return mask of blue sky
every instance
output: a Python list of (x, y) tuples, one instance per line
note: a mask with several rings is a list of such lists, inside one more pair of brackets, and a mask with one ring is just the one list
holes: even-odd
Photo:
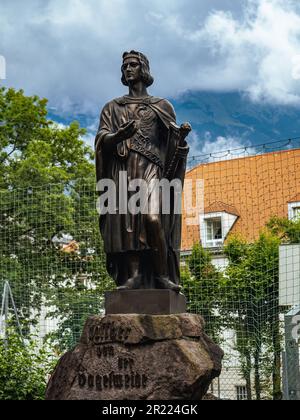
[[(289, 122), (298, 112), (300, 104), (300, 2), (295, 0), (72, 0), (0, 0), (0, 54), (6, 59), (6, 80), (2, 81), (5, 85), (24, 89), (27, 94), (35, 94), (49, 98), (49, 111), (62, 123), (77, 117), (89, 130), (89, 141), (93, 138), (100, 109), (111, 98), (122, 95), (126, 91), (120, 82), (121, 52), (131, 49), (143, 51), (149, 57), (155, 81), (150, 94), (167, 97), (173, 101), (180, 117), (191, 118), (196, 126), (192, 140), (194, 153), (198, 153), (212, 148), (233, 147), (252, 144), (261, 140), (273, 139), (300, 134), (300, 124), (288, 132)], [(261, 113), (265, 110), (276, 113), (276, 128), (273, 121), (263, 120), (271, 128), (263, 133), (261, 127), (256, 134), (257, 126), (262, 124)], [(243, 118), (237, 117), (232, 126), (232, 115), (237, 113), (232, 104), (245, 109)], [(216, 124), (214, 116), (220, 115), (220, 108), (225, 117)], [(195, 101), (193, 110), (188, 97), (189, 92)], [(213, 114), (213, 119), (210, 126), (207, 116)], [(253, 118), (253, 111), (257, 108), (259, 114)], [(203, 116), (203, 103), (208, 114)], [(197, 116), (197, 110), (202, 106), (201, 115)]]

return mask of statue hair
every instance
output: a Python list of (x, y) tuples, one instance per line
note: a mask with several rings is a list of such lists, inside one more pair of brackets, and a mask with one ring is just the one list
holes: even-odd
[[(146, 87), (148, 87), (152, 85), (154, 81), (154, 79), (151, 74), (150, 71), (150, 67), (149, 62), (147, 58), (143, 53), (132, 50), (129, 52), (124, 52), (123, 55), (123, 63), (124, 61), (128, 55), (134, 55), (139, 60), (141, 67), (141, 74), (142, 80)], [(128, 86), (123, 70), (123, 65), (121, 68), (122, 76), (121, 80), (123, 85)]]

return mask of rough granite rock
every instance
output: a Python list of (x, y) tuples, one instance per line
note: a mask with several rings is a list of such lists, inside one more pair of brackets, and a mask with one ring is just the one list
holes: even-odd
[(173, 315), (109, 315), (102, 317), (94, 316), (89, 318), (86, 322), (80, 342), (75, 348), (64, 355), (60, 360), (49, 381), (45, 399), (54, 400), (168, 400), (201, 399), (205, 395), (212, 380), (220, 374), (223, 351), (203, 332), (204, 322), (200, 316), (191, 314)]

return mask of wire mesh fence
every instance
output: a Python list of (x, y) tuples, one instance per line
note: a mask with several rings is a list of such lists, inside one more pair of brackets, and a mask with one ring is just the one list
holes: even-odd
[[(217, 157), (201, 158), (187, 174), (186, 179), (195, 183), (199, 179), (203, 180), (204, 188), (203, 214), (195, 207), (195, 212), (200, 224), (189, 224), (184, 211), (182, 252), (186, 257), (184, 268), (185, 291), (190, 303), (190, 309), (205, 315), (207, 332), (218, 341), (225, 351), (223, 373), (212, 389), (221, 398), (246, 399), (281, 398), (283, 390), (285, 398), (291, 398), (291, 394), (299, 396), (299, 357), (295, 357), (299, 349), (299, 338), (296, 314), (289, 320), (292, 326), (286, 325), (290, 311), (297, 311), (300, 299), (299, 287), (300, 281), (300, 225), (299, 221), (300, 187), (300, 149), (273, 152), (248, 155), (248, 150), (238, 157), (228, 151), (224, 160)], [(284, 349), (289, 355), (287, 363), (281, 358)], [(295, 332), (292, 338), (291, 329)]]
[[(300, 304), (300, 227), (299, 219), (300, 201), (300, 149), (281, 151), (222, 160), (217, 157), (208, 161), (194, 159), (192, 169), (187, 172), (186, 180), (204, 180), (204, 209), (195, 209), (198, 223), (189, 226), (184, 212), (182, 232), (182, 287), (188, 301), (188, 310), (205, 317), (207, 333), (220, 344), (225, 353), (222, 375), (211, 386), (210, 393), (221, 399), (263, 399), (280, 398), (283, 391), (285, 398), (300, 398), (299, 377), (299, 314), (297, 309)], [(80, 180), (67, 186), (61, 184), (6, 191), (0, 191), (0, 288), (2, 297), (1, 320), (1, 337), (5, 340), (7, 322), (17, 326), (25, 337), (33, 332), (41, 344), (47, 337), (61, 353), (72, 347), (78, 342), (84, 322), (89, 315), (104, 313), (104, 292), (115, 287), (106, 270), (103, 247), (99, 232), (96, 205), (97, 196), (93, 181)]]
[(54, 342), (62, 349), (70, 348), (77, 342), (87, 315), (103, 312), (103, 291), (114, 286), (105, 271), (105, 261), (98, 229), (97, 215), (95, 206), (96, 196), (94, 184), (78, 183), (67, 190), (59, 184), (0, 193), (1, 219), (0, 225), (1, 235), (1, 255), (0, 274), (2, 291), (4, 282), (9, 282), (23, 328), (33, 331), (42, 339), (50, 335)]

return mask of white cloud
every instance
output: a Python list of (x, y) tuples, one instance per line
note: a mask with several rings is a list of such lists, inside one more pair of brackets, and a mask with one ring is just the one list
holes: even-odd
[(205, 0), (91, 0), (13, 0), (0, 0), (0, 24), (1, 30), (0, 53), (7, 58), (6, 85), (25, 88), (26, 93), (49, 97), (52, 106), (56, 106), (59, 111), (97, 113), (107, 99), (123, 94), (126, 90), (120, 83), (120, 64), (122, 51), (134, 48), (144, 51), (150, 58), (155, 81), (151, 94), (166, 96), (174, 96), (188, 89), (200, 89), (220, 91), (239, 90), (248, 93), (253, 100), (285, 104), (300, 104), (300, 84), (297, 58), (300, 50), (300, 10), (297, 0)]
[(5, 57), (4, 57), (0, 55), (0, 80), (6, 78), (6, 62)]
[(94, 150), (95, 136), (97, 132), (99, 123), (98, 118), (91, 123), (91, 124), (87, 126), (86, 130), (87, 130), (86, 134), (83, 136), (83, 140)]
[(204, 138), (200, 138), (196, 132), (192, 132), (188, 139), (190, 150), (188, 162), (189, 166), (193, 166), (198, 163), (203, 162), (210, 162), (234, 159), (240, 157), (245, 157), (256, 153), (255, 147), (251, 147), (250, 141), (245, 139), (231, 136), (224, 137), (220, 136), (213, 138), (210, 132), (205, 132)]
[(296, 12), (296, 1), (268, 0), (249, 1), (244, 20), (238, 23), (229, 13), (217, 12), (211, 15), (206, 22), (204, 29), (198, 33), (198, 39), (209, 39), (212, 50), (219, 57), (224, 57), (222, 62), (224, 78), (224, 88), (228, 83), (228, 88), (235, 88), (247, 91), (253, 100), (261, 100), (283, 104), (300, 104), (300, 84), (295, 75), (295, 58), (299, 57), (300, 43), (300, 15)]
[(63, 130), (67, 128), (69, 126), (62, 123), (54, 121), (52, 125), (52, 127), (57, 129), (59, 130)]
[(210, 154), (215, 155), (219, 153), (223, 153), (224, 155), (228, 153), (232, 154), (235, 150), (237, 154), (239, 149), (243, 149), (251, 144), (248, 142), (244, 142), (240, 139), (235, 137), (227, 136), (228, 137), (219, 136), (215, 139), (212, 139), (210, 133), (207, 133), (203, 144), (201, 150), (201, 154)]
[[(87, 144), (93, 149), (94, 148), (95, 136), (96, 133), (98, 128), (98, 119), (93, 122), (86, 127), (86, 134), (82, 136), (83, 141)], [(52, 126), (60, 130), (63, 130), (69, 127), (69, 125), (54, 121)]]

